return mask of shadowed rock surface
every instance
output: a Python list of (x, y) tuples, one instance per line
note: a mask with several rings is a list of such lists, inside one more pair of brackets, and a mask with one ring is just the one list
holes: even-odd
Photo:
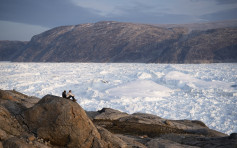
[(23, 148), (27, 147), (31, 148), (72, 147), (85, 148), (89, 147), (94, 148), (132, 148), (134, 147), (143, 148), (166, 147), (164, 148), (179, 147), (191, 148), (198, 147), (204, 147), (208, 148), (213, 147), (232, 148), (237, 146), (237, 133), (232, 133), (231, 135), (227, 135), (214, 130), (209, 129), (202, 121), (178, 120), (167, 120), (154, 115), (141, 113), (128, 114), (109, 108), (104, 108), (96, 112), (94, 111), (85, 112), (77, 103), (67, 99), (51, 95), (47, 95), (41, 99), (27, 96), (16, 91), (10, 91), (0, 90), (0, 148)]

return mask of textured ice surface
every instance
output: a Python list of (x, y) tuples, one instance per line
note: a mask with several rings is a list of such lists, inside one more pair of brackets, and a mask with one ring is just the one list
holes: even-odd
[(14, 89), (28, 95), (42, 97), (47, 94), (51, 94), (60, 96), (63, 90), (71, 90), (75, 94), (79, 104), (86, 110), (98, 110), (104, 107), (108, 107), (120, 110), (129, 113), (139, 112), (152, 113), (164, 118), (173, 119), (185, 119), (200, 120), (207, 124), (210, 128), (229, 134), (237, 131), (237, 64), (106, 64), (84, 63), (0, 63), (0, 89)]

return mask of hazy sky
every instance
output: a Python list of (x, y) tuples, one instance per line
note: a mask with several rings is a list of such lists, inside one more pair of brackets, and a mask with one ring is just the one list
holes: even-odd
[(72, 25), (86, 23), (92, 23), (100, 21), (116, 21), (140, 23), (159, 24), (176, 24), (185, 23), (204, 22), (237, 19), (237, 0), (0, 0), (0, 40), (21, 40), (25, 41), (30, 39), (32, 36), (54, 27), (65, 25)]

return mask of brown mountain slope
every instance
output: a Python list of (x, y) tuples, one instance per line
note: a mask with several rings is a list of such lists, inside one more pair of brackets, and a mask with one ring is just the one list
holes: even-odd
[(182, 28), (170, 29), (161, 28), (149, 25), (134, 24), (113, 22), (100, 22), (93, 24), (86, 24), (74, 26), (59, 27), (48, 31), (32, 38), (32, 39), (27, 46), (25, 52), (16, 60), (21, 61), (33, 61), (62, 62), (66, 61), (73, 62), (148, 62), (159, 55), (165, 49), (168, 42), (173, 42), (178, 40), (184, 34), (186, 30)]
[(10, 61), (14, 59), (16, 57), (23, 52), (24, 47), (27, 43), (28, 42), (14, 41), (0, 41), (0, 61)]
[(237, 62), (237, 28), (223, 28), (208, 30), (199, 30), (189, 32), (189, 28), (182, 27), (170, 28), (150, 25), (114, 22), (100, 22), (92, 24), (84, 24), (73, 26), (65, 26), (55, 28), (33, 37), (29, 43), (24, 47), (24, 51), (15, 58), (14, 61), (29, 62), (142, 62), (147, 63), (151, 62), (170, 63), (195, 63), (218, 62)]
[(209, 63), (218, 62), (237, 62), (237, 28), (226, 28), (222, 29), (216, 29), (204, 31), (196, 31), (192, 32), (183, 39), (185, 40), (179, 40), (181, 41), (175, 43), (163, 53), (161, 57), (156, 59), (158, 60), (154, 62), (182, 63), (196, 63), (211, 62)]
[(237, 25), (237, 20), (234, 19), (234, 20), (217, 21), (213, 22), (199, 23), (182, 24), (157, 24), (156, 26), (169, 28), (182, 27), (188, 28), (190, 31), (195, 30), (204, 30), (215, 29), (231, 27), (236, 27)]

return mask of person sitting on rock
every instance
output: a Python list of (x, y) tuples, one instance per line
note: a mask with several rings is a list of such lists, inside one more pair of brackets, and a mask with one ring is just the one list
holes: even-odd
[(65, 98), (67, 98), (66, 90), (65, 89), (62, 93), (62, 97)]
[(74, 96), (71, 92), (71, 90), (69, 90), (69, 93), (68, 91), (66, 98), (67, 96), (67, 99), (73, 98), (72, 99), (75, 103), (76, 99), (75, 100)]

